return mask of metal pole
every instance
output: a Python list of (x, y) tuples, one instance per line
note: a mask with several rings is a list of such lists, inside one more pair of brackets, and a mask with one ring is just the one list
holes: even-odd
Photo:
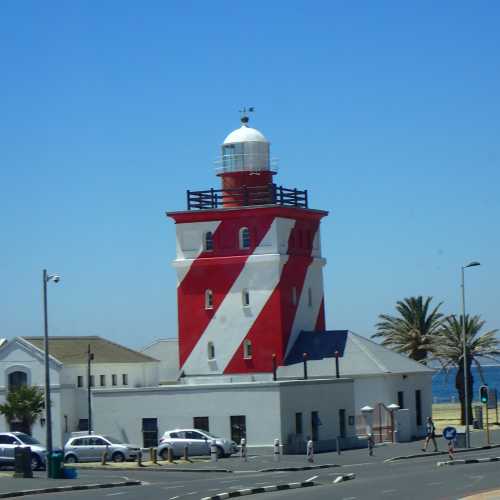
[(466, 439), (466, 447), (470, 449), (470, 440), (469, 417), (469, 392), (468, 381), (467, 350), (466, 327), (465, 323), (466, 319), (465, 314), (465, 294), (464, 271), (464, 266), (461, 266), (461, 278), (462, 300), (462, 327), (463, 349), (463, 358), (464, 368), (463, 366), (464, 380), (465, 417)]
[(489, 401), (485, 404), (486, 420), (486, 431), (487, 441), (487, 445), (491, 445), (490, 441), (489, 422), (489, 409), (488, 407)]
[[(48, 323), (47, 300), (47, 270), (43, 269), (43, 293), (44, 315), (44, 353), (45, 375), (45, 399), (46, 421), (46, 444), (47, 454), (50, 459), (53, 450), (52, 443), (52, 429), (51, 408), (50, 385), (49, 351), (48, 334)], [(47, 465), (47, 477), (51, 477), (50, 474), (51, 470)]]
[(339, 351), (335, 351), (335, 362), (336, 374), (336, 378), (338, 378), (340, 377), (339, 366)]
[(91, 360), (93, 359), (93, 355), (91, 352), (90, 348), (90, 344), (88, 344), (88, 364), (87, 368), (88, 382), (88, 396), (88, 426), (89, 434), (92, 434), (92, 418), (91, 397)]

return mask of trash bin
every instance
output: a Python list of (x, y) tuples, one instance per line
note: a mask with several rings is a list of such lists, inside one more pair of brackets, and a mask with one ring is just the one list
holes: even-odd
[(461, 432), (456, 434), (455, 443), (455, 447), (458, 448), (465, 448), (466, 446), (466, 437), (465, 433)]
[(64, 455), (62, 451), (55, 451), (47, 457), (48, 477), (55, 479), (60, 479), (64, 478)]

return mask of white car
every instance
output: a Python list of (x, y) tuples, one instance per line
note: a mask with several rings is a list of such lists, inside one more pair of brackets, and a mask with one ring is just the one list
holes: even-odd
[(238, 451), (238, 446), (234, 441), (214, 436), (205, 431), (197, 429), (173, 429), (165, 432), (160, 440), (157, 452), (160, 457), (166, 460), (168, 457), (168, 449), (172, 449), (172, 455), (174, 458), (183, 456), (185, 447), (187, 447), (189, 456), (210, 455), (210, 446), (213, 440), (217, 448), (217, 453), (218, 457), (229, 456)]
[(0, 463), (14, 464), (15, 450), (16, 447), (30, 447), (31, 451), (31, 466), (33, 470), (39, 469), (45, 467), (47, 454), (46, 449), (42, 444), (30, 435), (20, 432), (6, 432), (4, 433), (0, 433)]

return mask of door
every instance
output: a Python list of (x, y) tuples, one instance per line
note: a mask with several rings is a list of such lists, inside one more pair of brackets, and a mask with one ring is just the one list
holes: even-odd
[(79, 461), (91, 461), (91, 452), (89, 443), (88, 438), (79, 438), (74, 440), (71, 445), (71, 449), (77, 457)]
[(188, 444), (188, 449), (189, 455), (194, 456), (204, 455), (207, 454), (208, 447), (204, 436), (198, 432), (194, 431), (186, 431), (185, 433)]
[(4, 460), (14, 462), (14, 452), (15, 448), (21, 446), (25, 446), (13, 436), (6, 435), (8, 436), (4, 436), (4, 441), (2, 445), (3, 451)]
[(158, 425), (157, 418), (143, 418), (142, 421), (143, 443), (143, 447), (146, 448), (154, 447), (158, 446)]
[(89, 443), (90, 457), (91, 461), (98, 461), (101, 459), (102, 455), (106, 450), (108, 443), (103, 439), (99, 437), (88, 437)]
[(0, 461), (3, 461), (7, 460), (7, 450), (8, 446), (12, 444), (13, 440), (15, 441), (15, 439), (11, 436), (7, 435), (3, 434), (5, 435), (0, 435)]

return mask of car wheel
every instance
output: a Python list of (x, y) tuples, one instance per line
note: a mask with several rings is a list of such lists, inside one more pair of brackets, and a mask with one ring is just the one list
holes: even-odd
[(222, 448), (219, 446), (217, 446), (217, 458), (223, 458), (225, 454), (223, 448)]
[(162, 450), (160, 454), (161, 458), (166, 461), (169, 457), (168, 456), (169, 453), (168, 452), (169, 448), (167, 447)]
[(32, 454), (31, 457), (31, 469), (34, 470), (41, 468), (42, 462), (40, 458), (36, 454)]
[(114, 452), (112, 456), (112, 460), (115, 462), (124, 462), (125, 460), (125, 455), (121, 452)]
[(66, 456), (64, 460), (66, 464), (67, 463), (77, 463), (78, 461), (77, 457), (76, 456), (71, 454), (71, 455)]

